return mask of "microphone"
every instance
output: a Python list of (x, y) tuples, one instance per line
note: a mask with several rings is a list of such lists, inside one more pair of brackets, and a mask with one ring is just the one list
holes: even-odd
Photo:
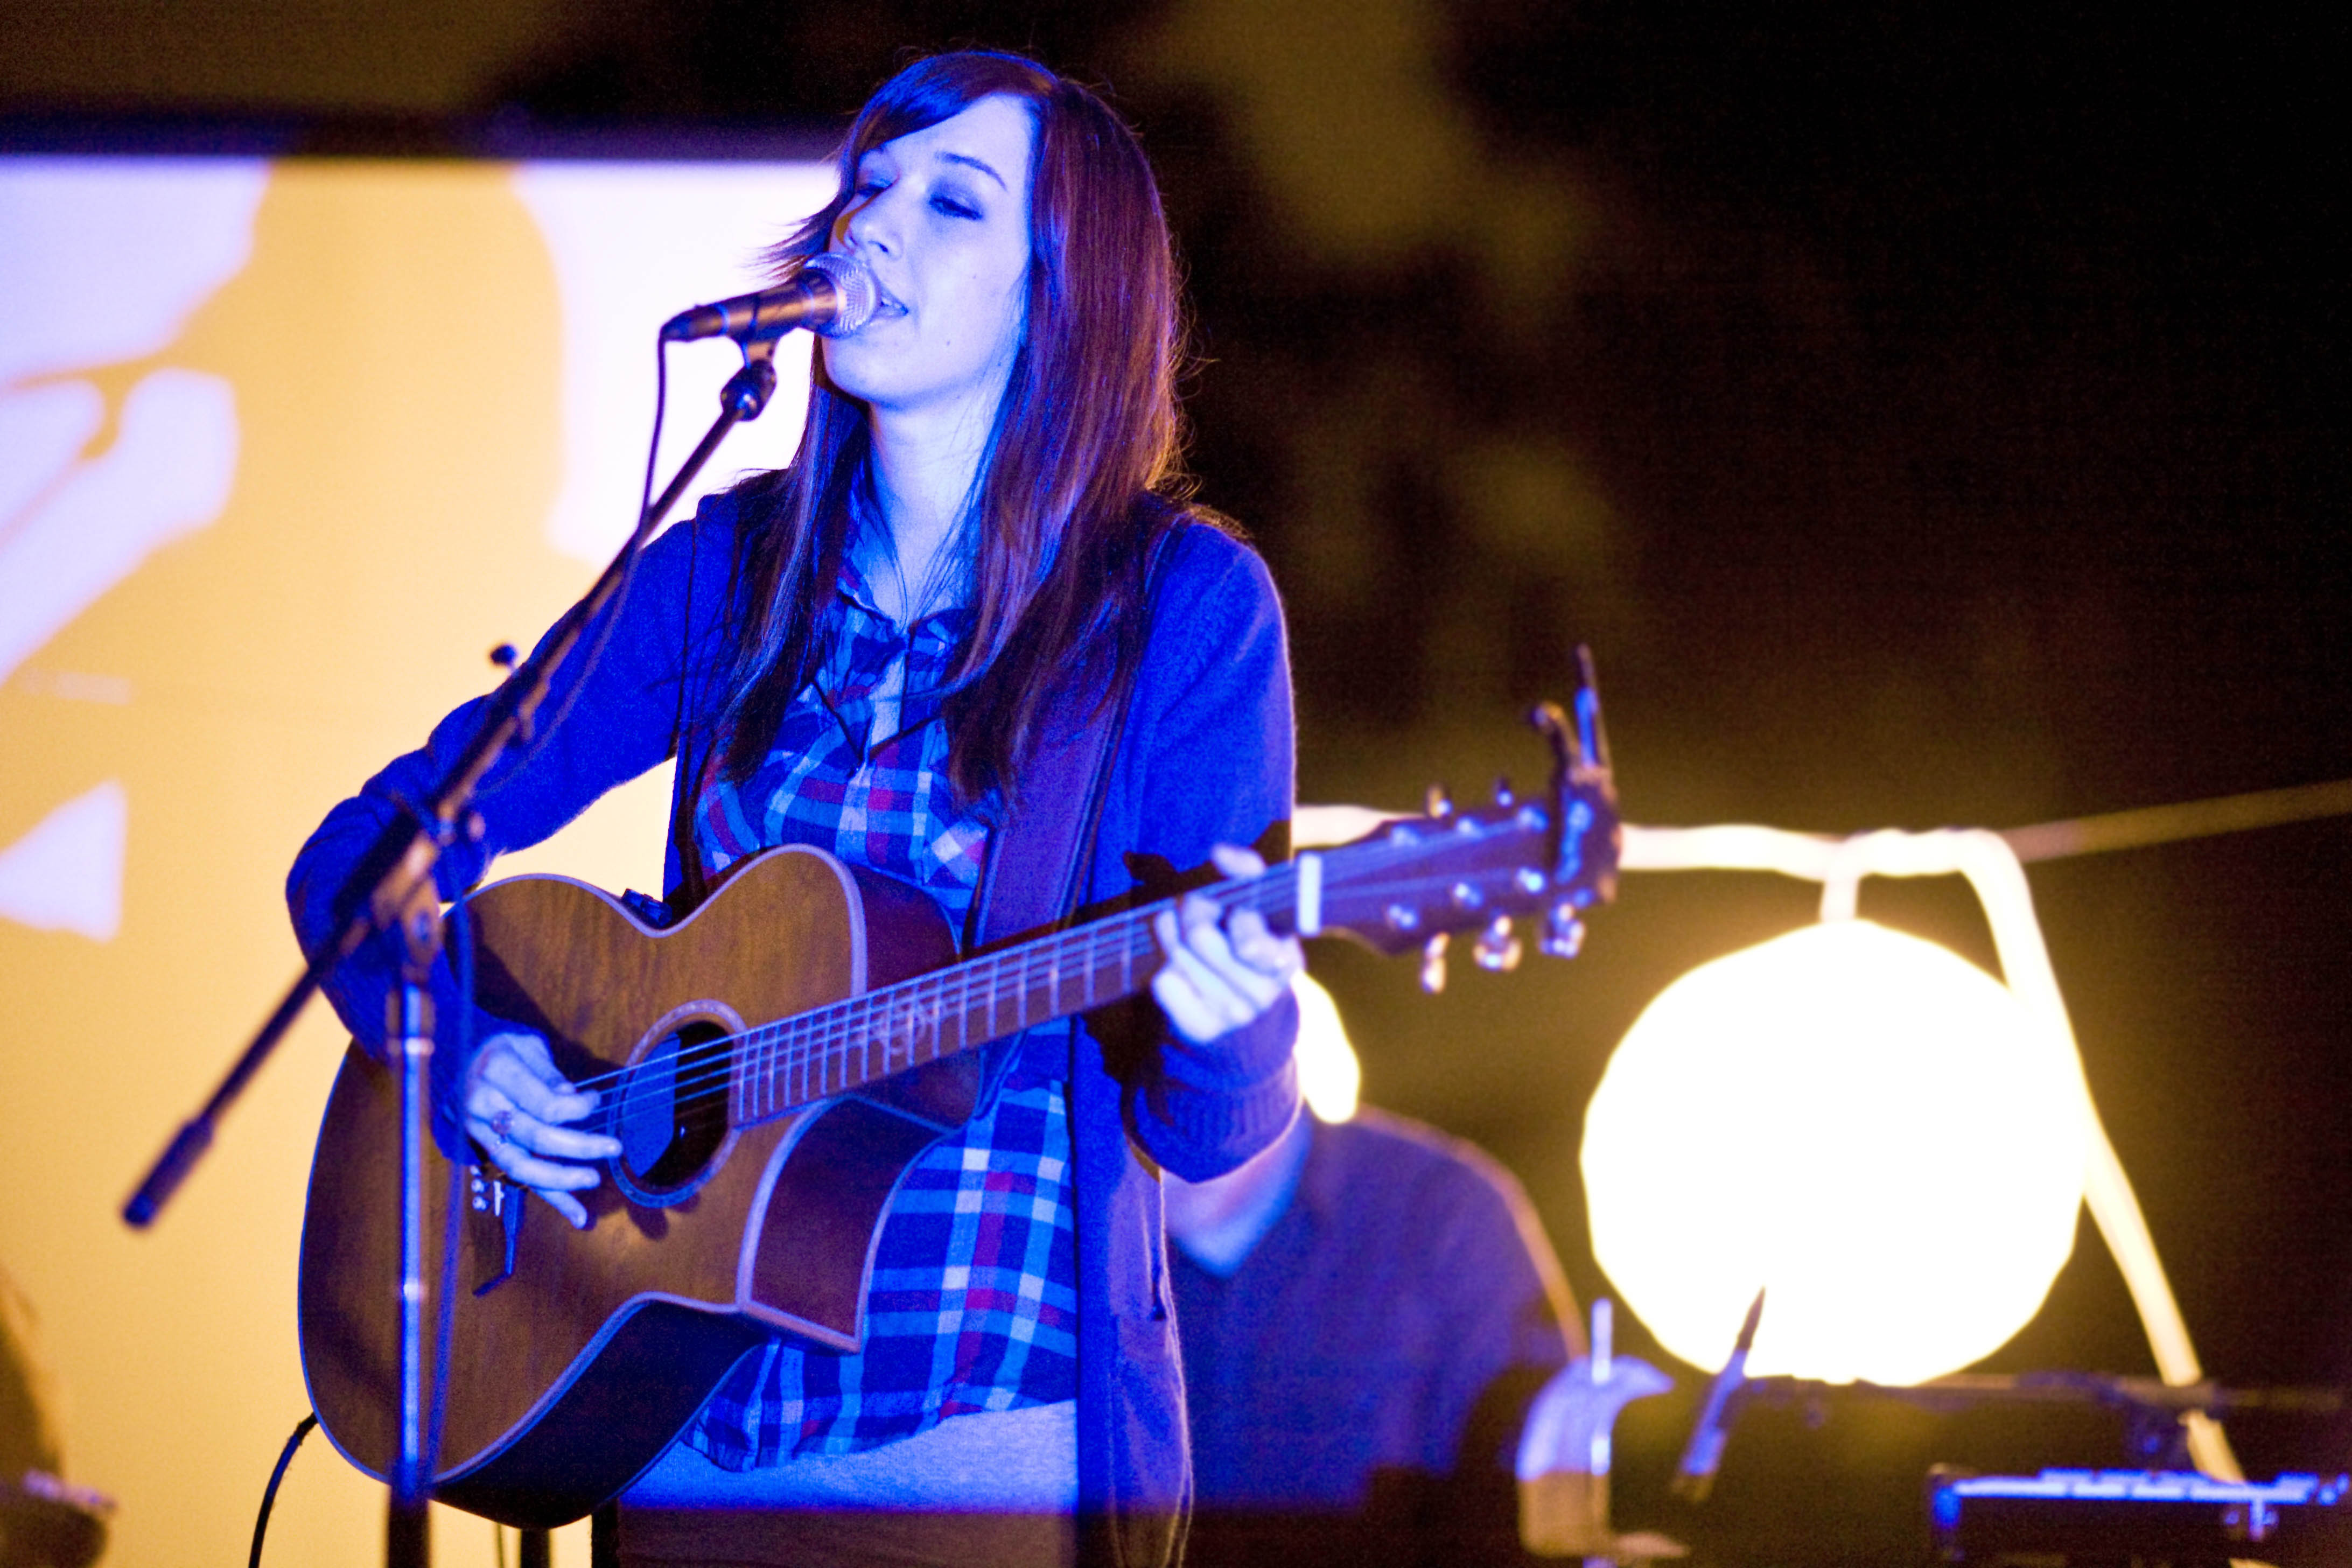
[(688, 309), (664, 323), (659, 335), (663, 342), (693, 341), (724, 334), (741, 343), (772, 339), (795, 328), (805, 328), (832, 338), (855, 333), (871, 319), (878, 303), (878, 288), (868, 265), (859, 257), (832, 253), (811, 256), (789, 280), (775, 288)]
[(1746, 1382), (1745, 1368), (1765, 1305), (1766, 1290), (1760, 1287), (1746, 1315), (1732, 1352), (1712, 1384), (1682, 1456), (1670, 1489), (1675, 1496), (1692, 1503), (1703, 1502), (1709, 1495), (1728, 1435), (1727, 1421), (1728, 1405)]

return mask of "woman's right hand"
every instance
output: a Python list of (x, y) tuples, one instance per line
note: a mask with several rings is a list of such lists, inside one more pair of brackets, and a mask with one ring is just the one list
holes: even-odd
[(506, 1031), (485, 1039), (468, 1070), (463, 1099), (465, 1131), (513, 1180), (537, 1192), (576, 1228), (587, 1228), (590, 1215), (574, 1193), (595, 1186), (601, 1178), (596, 1171), (582, 1162), (618, 1157), (623, 1148), (616, 1139), (567, 1126), (590, 1114), (599, 1100), (594, 1091), (577, 1089), (555, 1068), (543, 1038), (532, 1034)]

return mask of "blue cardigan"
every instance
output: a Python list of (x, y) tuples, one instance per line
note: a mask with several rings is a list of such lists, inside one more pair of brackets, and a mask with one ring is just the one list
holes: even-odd
[[(1087, 881), (1075, 901), (1066, 899), (1083, 854), (1074, 830), (1102, 747), (1086, 675), (1073, 671), (1038, 746), (1023, 764), (1017, 808), (992, 832), (977, 913), (977, 939), (986, 943), (1055, 922), (1067, 900), (1090, 909), (1139, 897), (1146, 878), (1202, 875), (1211, 845), (1224, 842), (1285, 849), (1294, 787), (1291, 694), (1280, 606), (1262, 562), (1238, 542), (1204, 522), (1177, 521), (1155, 571), (1152, 625), (1108, 763)], [(1156, 1014), (1136, 1039), (1104, 1019), (1109, 1047), (1084, 1019), (1031, 1033), (1023, 1050), (1053, 1052), (1069, 1067), (1079, 1295), (1079, 1432), (1082, 1559), (1127, 1565), (1173, 1561), (1192, 1489), (1182, 1388), (1162, 1232), (1158, 1169), (1199, 1180), (1232, 1169), (1277, 1138), (1296, 1111), (1295, 1010), (1286, 1000), (1253, 1025), (1203, 1047), (1183, 1041)], [(497, 854), (544, 840), (606, 791), (677, 755), (680, 711), (691, 754), (677, 759), (680, 788), (716, 717), (730, 650), (737, 509), (723, 496), (647, 547), (626, 595), (589, 629), (583, 649), (611, 635), (584, 685), (576, 650), (540, 710), (546, 742), (510, 750), (477, 794), (484, 836), (450, 847), (438, 866), (444, 899), (475, 886)], [(295, 928), (309, 951), (336, 924), (330, 902), (341, 879), (405, 799), (419, 798), (479, 723), (479, 699), (448, 714), (423, 750), (399, 757), (331, 812), (298, 856), (287, 885)], [(361, 1041), (381, 1051), (384, 996), (395, 973), (390, 948), (373, 943), (340, 968), (326, 988), (344, 1023)], [(436, 1132), (446, 1151), (465, 1148), (454, 1109), (464, 1065), (449, 1048), (435, 1052)], [(455, 989), (436, 972), (437, 1017), (457, 1017)], [(666, 864), (666, 892), (682, 879), (674, 843)]]

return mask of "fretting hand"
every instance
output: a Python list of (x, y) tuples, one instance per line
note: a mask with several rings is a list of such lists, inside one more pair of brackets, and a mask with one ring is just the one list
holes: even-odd
[[(1222, 920), (1219, 907), (1203, 894), (1186, 894), (1176, 910), (1160, 912), (1153, 927), (1168, 963), (1152, 980), (1151, 992), (1179, 1034), (1195, 1044), (1204, 1044), (1254, 1021), (1278, 1002), (1305, 964), (1297, 939), (1275, 936), (1256, 910), (1243, 909)], [(1265, 861), (1250, 849), (1221, 845), (1212, 850), (1212, 862), (1227, 878), (1255, 877), (1265, 872)]]
[(573, 1194), (598, 1184), (600, 1174), (584, 1162), (617, 1157), (623, 1152), (617, 1139), (567, 1126), (589, 1115), (599, 1100), (594, 1091), (577, 1089), (555, 1068), (544, 1040), (533, 1034), (509, 1032), (491, 1036), (482, 1044), (468, 1072), (463, 1100), (466, 1131), (510, 1178), (537, 1192), (577, 1229), (590, 1223), (586, 1208)]

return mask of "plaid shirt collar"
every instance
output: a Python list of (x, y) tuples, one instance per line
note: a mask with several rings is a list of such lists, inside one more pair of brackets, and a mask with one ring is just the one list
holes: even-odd
[(904, 629), (876, 606), (876, 597), (864, 574), (845, 552), (831, 608), (830, 650), (815, 679), (815, 697), (834, 714), (854, 754), (863, 762), (871, 741), (877, 744), (893, 738), (871, 736), (876, 697), (896, 675), (900, 699), (899, 734), (917, 729), (932, 720), (954, 688), (950, 684), (954, 663), (975, 619), (969, 606), (952, 605), (926, 615)]

